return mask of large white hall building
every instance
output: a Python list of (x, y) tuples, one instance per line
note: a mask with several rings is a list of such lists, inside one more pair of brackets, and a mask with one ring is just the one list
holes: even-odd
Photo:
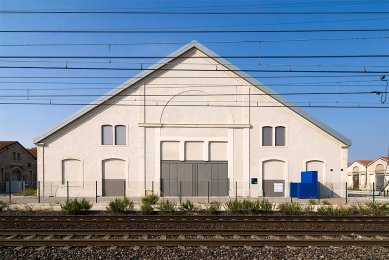
[(131, 197), (142, 196), (152, 190), (165, 196), (202, 196), (222, 196), (273, 197), (289, 197), (289, 182), (300, 182), (300, 171), (311, 170), (319, 171), (320, 190), (321, 196), (344, 196), (344, 186), (347, 176), (348, 147), (352, 144), (348, 139), (276, 95), (268, 88), (197, 42), (190, 42), (163, 60), (124, 83), (34, 140), (38, 148), (38, 177), (44, 196), (66, 196), (67, 184), (71, 196), (95, 196), (96, 188), (99, 196), (119, 196), (124, 193)]

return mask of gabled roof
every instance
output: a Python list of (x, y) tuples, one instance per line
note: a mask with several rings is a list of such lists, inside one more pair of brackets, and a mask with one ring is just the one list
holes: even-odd
[(101, 104), (111, 98), (115, 95), (137, 83), (152, 73), (188, 51), (195, 48), (222, 64), (225, 67), (241, 77), (262, 91), (267, 94), (271, 94), (273, 98), (301, 116), (338, 140), (348, 146), (351, 146), (351, 140), (341, 134), (320, 121), (315, 119), (304, 111), (280, 97), (275, 95), (273, 91), (258, 81), (224, 59), (201, 44), (196, 41), (192, 41), (171, 54), (167, 58), (163, 59), (150, 67), (148, 70), (141, 72), (129, 80), (125, 82), (92, 103), (90, 105), (86, 106), (47, 132), (35, 138), (33, 143), (37, 144), (43, 141), (48, 137), (83, 115), (95, 108), (96, 106)]
[(366, 166), (370, 164), (373, 160), (358, 160), (354, 161), (354, 162), (350, 164), (350, 166), (354, 163), (355, 163), (355, 162), (360, 164), (364, 166)]
[(2, 149), (15, 143), (17, 143), (17, 141), (0, 141), (0, 149)]
[[(15, 144), (21, 147), (25, 152), (27, 154), (33, 158), (35, 161), (37, 158), (37, 149), (35, 148), (27, 149), (21, 144), (17, 141), (0, 141), (0, 152), (3, 152), (9, 150), (5, 148)], [(34, 151), (31, 150), (35, 150), (35, 154), (34, 156)]]
[(35, 147), (33, 148), (28, 148), (26, 149), (36, 160), (37, 158), (37, 148)]
[(369, 163), (369, 165), (374, 163), (375, 162), (379, 160), (381, 160), (385, 161), (389, 163), (389, 157), (385, 156), (381, 156), (383, 157), (378, 157), (377, 159), (373, 160)]

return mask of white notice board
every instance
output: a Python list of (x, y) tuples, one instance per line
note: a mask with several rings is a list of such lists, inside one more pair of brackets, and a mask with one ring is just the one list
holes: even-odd
[(282, 183), (274, 183), (274, 192), (284, 192), (284, 184)]

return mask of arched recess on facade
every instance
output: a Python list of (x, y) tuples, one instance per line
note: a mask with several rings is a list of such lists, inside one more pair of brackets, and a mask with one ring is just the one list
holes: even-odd
[(375, 168), (375, 184), (376, 190), (380, 190), (384, 187), (385, 183), (385, 168), (383, 164), (377, 164)]
[(356, 166), (355, 166), (352, 171), (352, 176), (353, 186), (352, 184), (353, 189), (357, 190), (359, 189), (360, 181), (360, 172), (358, 167)]
[(318, 181), (324, 184), (325, 180), (325, 162), (319, 159), (314, 159), (312, 160), (307, 160), (305, 166), (307, 171), (318, 171)]
[(18, 167), (13, 167), (11, 170), (11, 172), (10, 177), (11, 181), (21, 181), (22, 179), (22, 170)]
[(286, 177), (286, 162), (282, 160), (276, 159), (270, 159), (262, 162), (262, 175), (263, 181), (262, 185), (263, 185), (262, 189), (263, 189), (264, 196), (269, 197), (285, 197)]
[(126, 189), (126, 161), (122, 159), (116, 158), (110, 158), (102, 161), (102, 196), (121, 196), (125, 195)]
[(223, 100), (204, 91), (198, 90), (188, 90), (175, 95), (168, 101), (161, 112), (160, 121), (161, 124), (233, 124), (234, 122), (231, 110), (225, 106), (215, 106), (215, 104), (223, 105)]
[(73, 158), (70, 158), (62, 160), (62, 183), (64, 186), (68, 181), (70, 185), (81, 185), (82, 179), (83, 179), (82, 166), (82, 161), (78, 159)]

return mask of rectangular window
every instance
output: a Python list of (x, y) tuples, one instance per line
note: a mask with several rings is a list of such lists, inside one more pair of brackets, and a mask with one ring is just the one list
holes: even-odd
[(285, 127), (279, 126), (281, 127), (276, 127), (275, 130), (275, 146), (285, 146)]
[(112, 126), (110, 125), (103, 125), (102, 128), (102, 145), (112, 145), (113, 143), (113, 135)]
[(266, 126), (262, 128), (262, 146), (272, 146), (272, 138), (273, 140), (272, 131), (272, 127), (270, 127)]
[(11, 153), (13, 154), (13, 160), (16, 160), (16, 152)]
[(116, 125), (115, 128), (115, 145), (125, 145), (126, 143), (126, 126), (122, 125)]

